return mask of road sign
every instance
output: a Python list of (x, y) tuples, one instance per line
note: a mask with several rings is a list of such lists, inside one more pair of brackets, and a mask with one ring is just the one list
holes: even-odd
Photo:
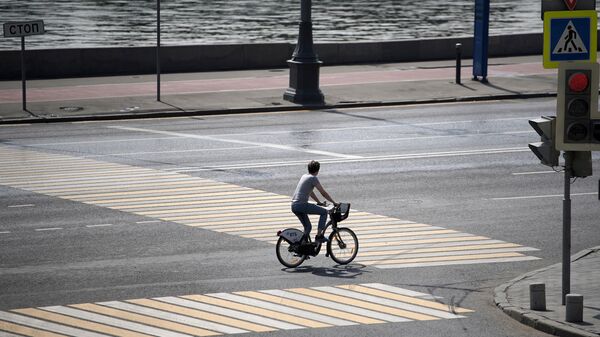
[(21, 22), (11, 22), (3, 24), (4, 30), (4, 37), (21, 37), (35, 35), (41, 35), (45, 33), (44, 24), (43, 20), (35, 20), (37, 21)]
[(573, 10), (574, 10), (577, 3), (577, 0), (564, 0), (565, 4), (567, 5), (568, 9), (572, 11)]
[(542, 0), (541, 20), (545, 19), (544, 18), (544, 13), (548, 11), (555, 11), (578, 10), (596, 10), (596, 0), (579, 0), (575, 1), (563, 0)]
[(559, 62), (575, 61), (592, 62), (596, 62), (597, 52), (597, 11), (553, 11), (544, 13), (544, 68), (558, 68)]

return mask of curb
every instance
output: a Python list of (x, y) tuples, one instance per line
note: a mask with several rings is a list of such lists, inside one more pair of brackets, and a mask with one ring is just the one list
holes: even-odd
[[(524, 324), (546, 333), (562, 337), (598, 337), (598, 334), (575, 328), (571, 326), (558, 321), (551, 320), (537, 314), (533, 311), (512, 305), (507, 298), (507, 289), (524, 279), (562, 264), (558, 263), (553, 265), (530, 272), (520, 276), (510, 281), (495, 288), (494, 293), (494, 302), (504, 313), (523, 324)], [(586, 249), (572, 256), (570, 260), (576, 261), (592, 253), (600, 251), (600, 246)]]
[(254, 108), (244, 108), (209, 110), (148, 110), (133, 114), (128, 112), (124, 114), (108, 112), (100, 113), (93, 115), (87, 115), (60, 117), (37, 117), (6, 119), (0, 119), (0, 125), (21, 124), (54, 123), (110, 120), (137, 119), (177, 117), (235, 114), (295, 111), (352, 108), (377, 107), (433, 104), (467, 102), (477, 102), (512, 99), (526, 99), (556, 97), (557, 92), (533, 92), (535, 93), (513, 94), (506, 94), (479, 96), (456, 97), (415, 100), (381, 101), (373, 101), (351, 102), (334, 104), (314, 105), (278, 106), (274, 107), (270, 106)]

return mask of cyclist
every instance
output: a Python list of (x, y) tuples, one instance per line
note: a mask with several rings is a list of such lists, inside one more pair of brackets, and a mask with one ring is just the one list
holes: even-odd
[[(320, 215), (317, 234), (314, 241), (323, 243), (327, 241), (323, 234), (325, 228), (328, 212), (324, 206), (325, 204), (320, 202), (313, 190), (315, 186), (322, 196), (335, 205), (335, 202), (321, 185), (317, 177), (320, 169), (320, 162), (312, 160), (308, 165), (308, 174), (303, 175), (298, 183), (292, 199), (291, 209), (294, 214), (298, 217), (304, 228), (304, 237), (309, 239), (312, 226), (308, 214), (316, 214)], [(317, 206), (308, 202), (309, 196), (317, 202)]]

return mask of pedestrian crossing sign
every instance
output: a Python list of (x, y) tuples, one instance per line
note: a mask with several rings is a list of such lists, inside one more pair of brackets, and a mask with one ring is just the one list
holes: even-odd
[(588, 10), (584, 11), (549, 11), (544, 14), (544, 68), (557, 68), (560, 62), (576, 61), (583, 62), (596, 62), (597, 52), (597, 12), (593, 10)]

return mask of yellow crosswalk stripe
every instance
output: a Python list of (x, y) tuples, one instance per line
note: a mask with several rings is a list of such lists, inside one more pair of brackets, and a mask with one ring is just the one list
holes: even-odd
[(430, 243), (453, 242), (457, 242), (483, 240), (488, 240), (489, 238), (481, 236), (466, 236), (464, 237), (456, 237), (433, 239), (411, 240), (403, 240), (383, 242), (379, 242), (367, 243), (361, 244), (361, 247), (365, 248), (390, 246), (408, 244), (426, 244)]
[(119, 328), (117, 328), (105, 325), (71, 317), (34, 308), (30, 308), (26, 309), (12, 310), (15, 312), (34, 317), (63, 324), (103, 333), (111, 334), (116, 336), (129, 337), (152, 337), (149, 335), (143, 334)]
[(136, 204), (128, 204), (120, 206), (111, 206), (111, 208), (122, 210), (128, 210), (145, 209), (165, 207), (179, 206), (200, 205), (211, 205), (232, 203), (245, 202), (251, 203), (257, 201), (282, 200), (289, 201), (289, 198), (278, 195), (269, 195), (272, 193), (264, 193), (264, 196), (250, 197), (246, 197), (223, 199), (204, 200), (196, 201), (189, 201), (169, 202), (149, 204), (144, 204), (140, 205)]
[[(0, 145), (0, 172), (7, 173), (0, 177), (0, 183), (17, 188), (148, 217), (274, 244), (278, 241), (275, 233), (289, 227), (303, 229), (290, 207), (290, 197), (228, 183), (172, 172), (123, 164), (104, 162), (94, 159), (30, 151)], [(414, 262), (411, 266), (450, 264), (483, 263), (517, 261), (519, 257), (538, 259), (517, 253), (535, 249), (453, 230), (351, 209), (351, 217), (339, 226), (352, 228), (358, 236), (361, 248), (355, 261), (379, 268), (403, 268), (407, 261), (435, 261), (434, 263)], [(515, 253), (515, 257), (500, 257), (495, 260), (477, 257), (481, 254), (504, 254)], [(311, 216), (311, 221), (315, 228), (319, 216)]]
[(398, 259), (380, 260), (374, 260), (370, 261), (366, 260), (361, 260), (360, 263), (365, 265), (380, 264), (396, 264), (419, 263), (423, 262), (446, 261), (475, 260), (480, 259), (498, 258), (515, 257), (520, 257), (525, 255), (518, 253), (514, 253), (506, 253), (476, 254), (449, 256), (430, 257), (416, 258)]
[(290, 323), (312, 328), (317, 328), (330, 327), (331, 325), (316, 321), (291, 315), (280, 312), (260, 308), (243, 304), (203, 295), (191, 295), (187, 296), (182, 296), (182, 298), (188, 299), (199, 302), (211, 304), (236, 310), (259, 315), (283, 321)]
[(361, 257), (375, 256), (379, 256), (398, 255), (409, 253), (420, 253), (443, 252), (457, 251), (470, 250), (479, 250), (501, 248), (515, 248), (522, 247), (521, 245), (509, 243), (500, 243), (496, 244), (467, 245), (456, 246), (431, 248), (419, 248), (394, 250), (372, 251), (365, 252), (361, 253)]
[(42, 330), (21, 325), (12, 323), (10, 322), (0, 321), (0, 332), (3, 331), (9, 332), (25, 336), (36, 337), (69, 337), (64, 335)]
[(391, 299), (402, 302), (409, 303), (429, 308), (451, 312), (460, 313), (465, 313), (474, 312), (471, 310), (458, 307), (450, 307), (441, 303), (436, 302), (399, 294), (388, 292), (359, 285), (339, 285), (338, 288), (350, 290), (376, 296), (379, 297)]
[[(423, 298), (427, 294), (377, 283), (370, 284), (340, 285), (336, 287), (300, 288), (280, 290), (242, 291), (237, 292), (115, 301), (99, 303), (87, 303), (48, 307), (15, 309), (8, 312), (0, 311), (0, 336), (3, 332), (26, 336), (61, 337), (65, 335), (94, 337), (107, 336), (138, 337), (160, 336), (173, 337), (208, 336), (249, 332), (273, 332), (285, 330), (368, 324), (381, 324), (407, 322), (414, 320), (454, 319), (466, 317), (457, 314), (471, 313), (470, 310), (441, 303)], [(202, 328), (206, 326), (214, 327), (217, 331)]]
[(244, 292), (235, 292), (238, 294), (249, 297), (270, 302), (288, 306), (325, 315), (329, 315), (335, 317), (363, 324), (377, 324), (386, 322), (380, 320), (345, 312), (338, 310), (334, 310), (324, 307), (293, 300), (253, 291), (246, 291)]
[(276, 331), (276, 329), (269, 327), (233, 318), (204, 311), (182, 307), (149, 299), (139, 299), (135, 300), (129, 300), (128, 302), (170, 312), (184, 315), (210, 321), (243, 329), (255, 332), (265, 332)]
[(237, 186), (234, 187), (222, 184), (213, 184), (215, 185), (201, 186), (188, 187), (180, 188), (169, 188), (149, 190), (133, 190), (121, 192), (112, 192), (92, 194), (72, 194), (66, 193), (61, 195), (66, 198), (71, 198), (80, 200), (107, 197), (127, 196), (136, 195), (146, 195), (166, 193), (172, 193), (192, 191), (197, 191), (206, 190), (213, 191), (226, 189), (227, 190), (235, 190), (241, 188)]
[(330, 301), (350, 305), (357, 307), (380, 312), (410, 319), (417, 320), (436, 320), (440, 318), (432, 316), (395, 308), (381, 305), (358, 300), (311, 289), (303, 288), (295, 288), (293, 289), (289, 289), (289, 291), (301, 294), (324, 299)]
[(105, 315), (140, 323), (147, 325), (192, 335), (193, 336), (213, 336), (220, 335), (220, 333), (199, 328), (189, 326), (165, 320), (142, 315), (121, 310), (102, 306), (95, 304), (88, 303), (84, 304), (70, 305), (72, 307), (89, 311)]

